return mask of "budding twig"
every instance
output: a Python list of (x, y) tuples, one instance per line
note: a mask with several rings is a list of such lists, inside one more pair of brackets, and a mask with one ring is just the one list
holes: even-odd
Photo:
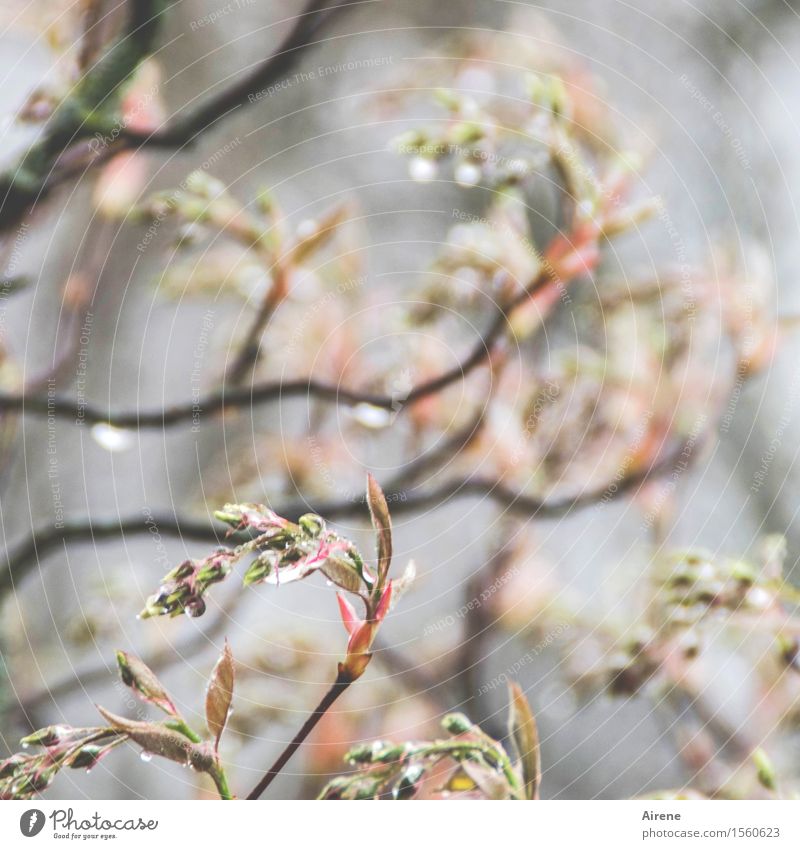
[(248, 801), (258, 799), (270, 785), (313, 730), (324, 715), (349, 686), (352, 682), (351, 677), (340, 669), (333, 684), (292, 740), (254, 788), (247, 796)]

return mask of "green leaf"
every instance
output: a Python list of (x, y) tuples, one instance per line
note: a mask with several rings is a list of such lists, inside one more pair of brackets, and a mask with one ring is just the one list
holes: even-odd
[(509, 729), (511, 738), (517, 751), (521, 765), (526, 797), (531, 800), (538, 799), (541, 779), (541, 765), (538, 732), (534, 716), (527, 700), (522, 690), (516, 682), (509, 682), (510, 700)]
[(243, 581), (244, 585), (248, 586), (266, 581), (273, 574), (274, 558), (272, 552), (265, 552), (258, 556), (249, 566), (244, 576)]
[(378, 586), (382, 586), (388, 572), (392, 557), (392, 535), (391, 520), (385, 496), (380, 486), (373, 476), (368, 473), (367, 478), (367, 499), (373, 526), (377, 533), (378, 563)]
[(207, 725), (214, 739), (214, 749), (218, 748), (220, 738), (227, 723), (233, 696), (235, 674), (233, 657), (229, 645), (226, 639), (223, 652), (214, 668), (207, 689), (205, 707)]

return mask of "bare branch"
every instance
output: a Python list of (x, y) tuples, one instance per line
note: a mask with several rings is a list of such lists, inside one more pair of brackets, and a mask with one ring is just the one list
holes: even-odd
[[(90, 404), (79, 404), (74, 400), (62, 397), (27, 396), (19, 393), (0, 393), (0, 411), (14, 411), (79, 420), (90, 424), (107, 423), (116, 427), (137, 429), (162, 428), (196, 420), (198, 408), (207, 415), (216, 415), (226, 410), (259, 405), (295, 397), (308, 397), (345, 406), (364, 404), (391, 411), (398, 401), (394, 396), (351, 389), (309, 377), (290, 381), (269, 381), (227, 391), (224, 387), (200, 399), (153, 410), (134, 410), (115, 413)], [(511, 314), (552, 281), (551, 270), (546, 268), (504, 308), (498, 309), (490, 326), (461, 363), (414, 388), (404, 401), (404, 409), (462, 380), (478, 367), (489, 361), (507, 326)]]
[(178, 120), (174, 126), (158, 132), (150, 133), (125, 132), (122, 139), (128, 147), (146, 146), (151, 147), (178, 148), (190, 144), (219, 121), (229, 117), (240, 108), (249, 105), (251, 95), (286, 76), (306, 49), (315, 45), (320, 33), (343, 7), (351, 4), (343, 0), (311, 0), (297, 18), (293, 27), (277, 51), (255, 68), (253, 72), (209, 100), (187, 116)]
[[(385, 492), (387, 500), (392, 506), (392, 516), (414, 513), (468, 497), (487, 498), (507, 512), (533, 519), (555, 519), (600, 501), (619, 497), (632, 491), (652, 477), (671, 471), (679, 463), (685, 463), (684, 455), (687, 443), (682, 442), (660, 460), (615, 483), (613, 490), (607, 487), (553, 500), (542, 499), (515, 491), (501, 481), (474, 477), (456, 478), (422, 491), (402, 490)], [(223, 534), (205, 519), (194, 519), (169, 514), (148, 516), (138, 515), (106, 519), (88, 519), (66, 520), (62, 528), (49, 528), (38, 531), (9, 551), (0, 572), (0, 595), (8, 591), (47, 554), (69, 542), (94, 541), (114, 538), (121, 535), (142, 535), (150, 532), (151, 521), (158, 527), (159, 533), (179, 538), (218, 542), (223, 541)], [(344, 499), (310, 505), (303, 501), (277, 508), (278, 513), (293, 519), (310, 511), (334, 520), (368, 515), (365, 500)], [(698, 445), (695, 439), (691, 444), (696, 453)]]

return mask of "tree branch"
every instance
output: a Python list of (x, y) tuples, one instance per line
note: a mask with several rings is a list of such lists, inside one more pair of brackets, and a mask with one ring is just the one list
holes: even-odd
[(98, 150), (86, 143), (98, 129), (98, 109), (109, 111), (109, 99), (136, 68), (141, 60), (152, 52), (158, 23), (164, 12), (166, 0), (131, 0), (128, 24), (124, 33), (56, 110), (44, 129), (42, 137), (24, 155), (22, 161), (0, 176), (0, 232), (10, 230), (39, 202), (65, 181), (107, 160), (116, 153), (135, 148), (180, 148), (191, 144), (204, 132), (250, 102), (249, 96), (288, 74), (306, 48), (313, 46), (319, 33), (345, 4), (344, 0), (312, 0), (298, 17), (292, 29), (277, 51), (259, 64), (255, 70), (170, 127), (158, 132), (139, 133), (121, 126), (114, 115), (113, 137)]
[[(96, 63), (76, 84), (65, 98), (58, 105), (44, 127), (39, 137), (15, 164), (0, 176), (0, 230), (7, 230), (16, 225), (35, 203), (41, 200), (61, 181), (60, 172), (75, 173), (75, 152), (91, 153), (86, 142), (96, 132), (119, 128), (116, 108), (122, 86), (136, 70), (142, 60), (152, 53), (166, 6), (166, 0), (131, 0), (128, 4), (128, 19), (123, 32)], [(99, 159), (108, 158), (104, 152)]]
[[(28, 397), (23, 393), (0, 393), (0, 411), (19, 412), (80, 420), (90, 424), (105, 423), (121, 428), (143, 429), (162, 428), (196, 420), (198, 412), (213, 415), (232, 409), (254, 406), (294, 397), (312, 396), (317, 400), (348, 406), (366, 404), (392, 412), (397, 404), (396, 396), (351, 389), (309, 377), (288, 381), (269, 381), (227, 391), (224, 387), (197, 401), (190, 401), (159, 409), (110, 412), (91, 404), (80, 404), (69, 398), (38, 396)], [(553, 280), (549, 265), (504, 308), (498, 309), (490, 326), (461, 363), (414, 388), (402, 403), (407, 407), (433, 395), (463, 379), (482, 364), (489, 361), (508, 324), (510, 315)]]
[[(488, 498), (506, 511), (529, 518), (555, 519), (604, 499), (609, 500), (630, 492), (650, 478), (670, 471), (680, 463), (687, 443), (682, 442), (662, 459), (616, 483), (613, 490), (607, 487), (553, 500), (543, 499), (515, 491), (501, 481), (474, 477), (452, 479), (425, 491), (406, 490), (386, 491), (386, 499), (392, 505), (392, 516), (416, 512), (468, 497)], [(109, 539), (122, 535), (142, 535), (150, 532), (151, 527), (157, 527), (159, 534), (211, 542), (240, 541), (245, 537), (235, 534), (229, 538), (206, 519), (196, 519), (167, 514), (138, 515), (106, 519), (88, 519), (66, 520), (61, 528), (50, 527), (38, 531), (10, 550), (0, 572), (0, 595), (8, 591), (47, 554), (66, 543)], [(367, 515), (365, 499), (343, 499), (312, 504), (302, 501), (276, 508), (280, 515), (295, 519), (307, 512), (314, 512), (332, 520)], [(691, 445), (697, 449), (696, 439)]]
[(247, 800), (257, 800), (269, 786), (316, 726), (326, 712), (344, 692), (352, 682), (351, 678), (340, 670), (333, 684), (293, 739), (287, 746), (272, 766), (248, 795)]
[(311, 0), (297, 17), (293, 27), (277, 51), (255, 68), (253, 72), (243, 78), (224, 91), (212, 97), (193, 112), (177, 121), (174, 126), (161, 131), (148, 133), (124, 132), (122, 139), (128, 146), (140, 146), (170, 148), (178, 148), (189, 144), (219, 121), (230, 117), (236, 110), (251, 103), (250, 95), (254, 95), (269, 85), (285, 77), (291, 70), (304, 50), (318, 43), (317, 37), (339, 11), (347, 5), (353, 5), (347, 0)]

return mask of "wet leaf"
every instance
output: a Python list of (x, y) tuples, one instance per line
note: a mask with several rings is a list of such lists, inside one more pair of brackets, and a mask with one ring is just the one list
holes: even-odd
[(509, 686), (510, 696), (510, 704), (509, 727), (510, 735), (515, 746), (521, 763), (526, 799), (538, 799), (541, 777), (541, 765), (538, 732), (535, 719), (523, 691), (516, 682), (511, 682)]
[(214, 758), (209, 748), (200, 744), (195, 744), (182, 734), (161, 724), (128, 719), (114, 714), (99, 705), (98, 710), (114, 730), (127, 736), (147, 753), (160, 756), (181, 764), (190, 764), (199, 771), (206, 772), (214, 765)]
[(382, 584), (388, 572), (392, 557), (392, 537), (391, 520), (385, 496), (379, 484), (372, 475), (368, 473), (367, 480), (367, 497), (372, 523), (377, 533), (378, 561), (378, 582)]
[(178, 717), (178, 712), (156, 675), (138, 657), (123, 651), (119, 650), (115, 653), (121, 678), (124, 684), (129, 687), (143, 700), (157, 706), (170, 715)]
[(208, 686), (205, 705), (207, 725), (214, 739), (215, 751), (218, 747), (220, 738), (226, 726), (233, 696), (235, 671), (233, 658), (229, 645), (226, 639), (223, 652), (214, 668)]
[(343, 589), (354, 593), (358, 592), (362, 584), (362, 579), (357, 569), (344, 558), (336, 557), (329, 557), (321, 568), (324, 575), (332, 582)]

